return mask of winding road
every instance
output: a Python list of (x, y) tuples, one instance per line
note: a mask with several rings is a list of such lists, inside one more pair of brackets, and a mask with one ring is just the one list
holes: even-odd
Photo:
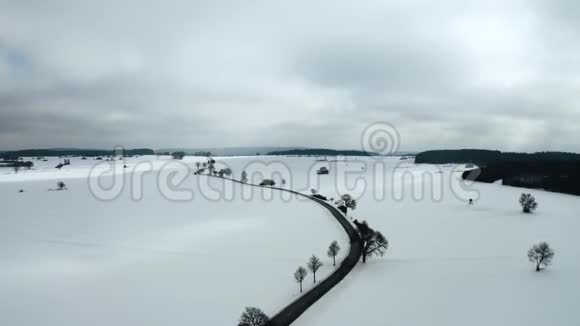
[(205, 175), (227, 180), (249, 186), (274, 189), (291, 193), (311, 200), (326, 208), (341, 225), (349, 237), (350, 241), (350, 251), (333, 273), (313, 288), (291, 303), (271, 318), (270, 326), (288, 326), (297, 319), (310, 307), (315, 303), (348, 275), (348, 274), (356, 265), (360, 259), (361, 255), (361, 247), (360, 238), (358, 233), (342, 213), (337, 208), (326, 202), (302, 193), (287, 189), (278, 187), (263, 186), (240, 182), (242, 181), (217, 176)]

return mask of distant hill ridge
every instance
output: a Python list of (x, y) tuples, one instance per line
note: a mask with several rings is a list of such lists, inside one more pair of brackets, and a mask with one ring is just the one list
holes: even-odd
[(200, 155), (204, 153), (211, 153), (212, 156), (243, 156), (266, 155), (319, 155), (334, 156), (338, 155), (351, 156), (373, 156), (379, 154), (369, 152), (354, 150), (339, 150), (320, 148), (292, 147), (231, 147), (227, 148), (165, 148), (156, 150), (156, 153), (164, 153), (183, 152), (187, 155)]
[[(31, 149), (12, 151), (7, 151), (0, 154), (0, 157), (7, 159), (12, 159), (20, 157), (40, 157), (63, 156), (86, 156), (90, 157), (97, 156), (105, 156), (112, 155), (116, 152), (113, 150), (89, 149), (68, 149), (61, 148), (57, 149)], [(123, 155), (151, 155), (155, 154), (152, 149), (142, 148), (140, 149), (123, 149)]]
[[(176, 152), (183, 152), (187, 155), (198, 155), (205, 153), (214, 156), (242, 156), (265, 155), (292, 155), (335, 156), (339, 155), (348, 156), (374, 156), (379, 154), (369, 152), (354, 150), (338, 150), (319, 148), (289, 147), (230, 147), (228, 148), (199, 148), (195, 149), (177, 148), (167, 148), (155, 150), (147, 148), (135, 149), (125, 149), (123, 155), (143, 155), (170, 154)], [(88, 156), (88, 157), (113, 155), (114, 150), (94, 149), (70, 148), (51, 148), (49, 149), (29, 149), (0, 152), (0, 158), (11, 159), (22, 157), (40, 157), (63, 156)]]
[(335, 156), (339, 155), (346, 156), (377, 156), (377, 153), (363, 151), (353, 150), (343, 150), (321, 149), (290, 149), (292, 150), (274, 151), (270, 152), (266, 155), (308, 155), (331, 156)]
[(301, 149), (304, 147), (293, 146), (295, 147), (267, 146), (247, 146), (243, 147), (215, 147), (193, 148), (161, 148), (156, 150), (156, 153), (169, 153), (182, 151), (188, 155), (195, 155), (201, 153), (210, 153), (214, 156), (245, 156), (264, 155), (267, 153), (275, 151), (280, 151), (294, 149)]

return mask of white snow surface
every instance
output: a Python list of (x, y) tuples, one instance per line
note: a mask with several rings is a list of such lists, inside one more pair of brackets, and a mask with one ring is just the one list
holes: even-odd
[[(34, 170), (15, 172), (0, 168), (0, 267), (0, 325), (235, 325), (245, 306), (258, 306), (271, 316), (300, 295), (291, 275), (312, 253), (320, 256), (325, 264), (317, 278), (326, 276), (334, 270), (325, 252), (331, 240), (338, 240), (342, 248), (341, 260), (348, 250), (348, 239), (339, 225), (326, 210), (312, 202), (262, 190), (220, 180), (190, 174), (177, 188), (192, 189), (193, 201), (170, 200), (158, 184), (167, 175), (158, 171), (183, 171), (204, 158), (187, 157), (178, 163), (166, 157), (147, 156), (115, 162), (129, 167), (111, 172), (105, 167), (92, 168), (97, 161), (72, 158), (71, 165), (56, 171), (57, 157), (46, 162), (36, 161)], [(464, 184), (459, 180), (463, 166), (414, 165), (412, 161), (395, 158), (341, 158), (336, 162), (317, 162), (311, 157), (217, 157), (218, 167), (229, 166), (237, 179), (244, 169), (256, 183), (264, 177), (287, 181), (285, 187), (307, 193), (313, 188), (329, 198), (348, 192), (358, 199), (358, 208), (347, 215), (365, 221), (388, 237), (391, 246), (384, 257), (372, 257), (367, 264), (359, 264), (349, 276), (305, 313), (293, 325), (458, 325), (579, 325), (575, 308), (580, 299), (580, 215), (580, 197), (483, 183)], [(106, 181), (117, 175), (129, 180), (147, 170), (149, 162), (155, 171), (143, 176), (143, 199), (133, 200), (134, 189), (127, 185), (119, 196), (109, 201), (97, 200), (89, 190), (89, 171), (103, 172)], [(539, 241), (547, 241), (556, 252), (553, 265), (538, 274), (527, 260), (526, 250)], [(522, 214), (517, 199), (522, 192), (533, 193), (540, 205), (534, 214)], [(67, 184), (68, 191), (50, 191), (60, 179)], [(328, 166), (331, 174), (318, 177), (315, 172), (321, 166)], [(467, 205), (468, 198), (475, 198), (475, 205)], [(313, 286), (309, 275), (305, 288)]]
[[(390, 241), (390, 247), (384, 258), (373, 258), (366, 264), (359, 264), (347, 278), (312, 307), (293, 324), (298, 326), (315, 325), (374, 325), (416, 326), (420, 325), (469, 326), (482, 325), (529, 326), (552, 325), (567, 326), (580, 325), (580, 318), (575, 311), (580, 300), (580, 214), (580, 198), (575, 196), (492, 184), (473, 183), (471, 187), (480, 193), (474, 205), (467, 205), (466, 198), (456, 198), (449, 185), (460, 177), (461, 173), (453, 173), (452, 168), (442, 167), (443, 187), (441, 200), (431, 200), (427, 190), (425, 199), (415, 200), (408, 194), (401, 201), (388, 195), (381, 201), (374, 200), (374, 188), (359, 197), (359, 207), (351, 214), (358, 218), (367, 220), (371, 227), (381, 231)], [(535, 243), (546, 240), (556, 253), (552, 266), (537, 274), (527, 258), (527, 250)], [(532, 193), (540, 205), (534, 214), (522, 214), (518, 199), (522, 192)], [(407, 168), (413, 172), (433, 170), (433, 166), (418, 165)], [(406, 190), (413, 189), (410, 180), (395, 178)], [(371, 183), (375, 176), (365, 174), (364, 179)]]
[[(257, 306), (271, 315), (299, 296), (299, 289), (292, 276), (297, 266), (305, 264), (310, 255), (317, 254), (325, 264), (317, 276), (322, 278), (334, 270), (326, 253), (327, 246), (336, 239), (345, 250), (339, 259), (348, 251), (348, 238), (338, 223), (326, 209), (311, 201), (291, 199), (287, 201), (274, 195), (270, 201), (257, 196), (249, 199), (213, 200), (202, 197), (196, 181), (208, 182), (217, 189), (224, 181), (190, 175), (180, 187), (194, 189), (194, 200), (181, 202), (168, 200), (158, 191), (156, 173), (144, 176), (142, 201), (134, 201), (127, 186), (118, 198), (110, 201), (97, 200), (89, 191), (87, 177), (90, 166), (96, 162), (71, 158), (71, 165), (59, 171), (53, 167), (59, 162), (56, 158), (37, 164), (36, 170), (14, 172), (8, 169), (0, 170), (0, 193), (2, 212), (0, 219), (0, 325), (124, 325), (236, 325), (245, 306)], [(139, 162), (152, 161), (157, 170), (169, 160), (152, 156), (127, 160), (128, 171)], [(69, 190), (55, 191), (57, 180), (65, 182)], [(238, 194), (244, 186), (227, 181)], [(308, 290), (312, 282), (309, 277), (304, 284)]]

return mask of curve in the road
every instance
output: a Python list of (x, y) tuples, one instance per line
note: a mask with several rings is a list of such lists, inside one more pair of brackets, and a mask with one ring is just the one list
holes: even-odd
[(297, 319), (310, 307), (315, 303), (348, 275), (348, 274), (356, 265), (360, 259), (362, 250), (359, 235), (352, 225), (338, 209), (326, 202), (302, 193), (287, 189), (278, 187), (263, 186), (240, 182), (242, 181), (216, 176), (211, 176), (250, 186), (269, 188), (287, 192), (309, 199), (319, 204), (328, 210), (341, 225), (349, 237), (350, 241), (350, 250), (348, 254), (332, 274), (318, 284), (272, 317), (270, 323), (271, 326), (288, 326)]

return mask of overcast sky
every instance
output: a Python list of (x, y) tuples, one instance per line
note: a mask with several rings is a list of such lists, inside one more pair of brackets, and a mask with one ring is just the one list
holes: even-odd
[(0, 0), (0, 149), (63, 147), (152, 147), (304, 146), (357, 149), (365, 126), (378, 121), (387, 121), (396, 127), (400, 135), (400, 149), (410, 151), (441, 148), (489, 148), (520, 151), (560, 150), (580, 152), (580, 0), (464, 1), (335, 1), (302, 0), (284, 1), (198, 1), (104, 0), (94, 1)]

